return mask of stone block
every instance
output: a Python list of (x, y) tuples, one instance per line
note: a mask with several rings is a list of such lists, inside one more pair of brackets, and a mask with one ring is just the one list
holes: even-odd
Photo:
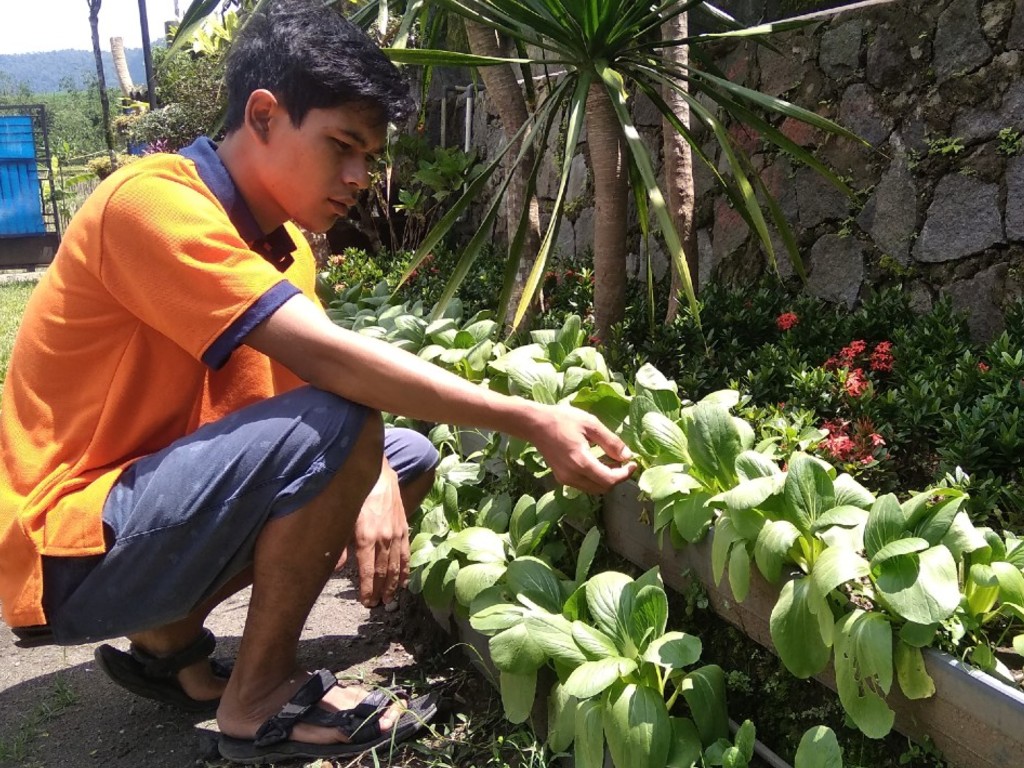
[(913, 177), (904, 164), (898, 163), (892, 166), (881, 179), (857, 220), (860, 227), (870, 234), (873, 241), (882, 253), (890, 255), (903, 264), (908, 264), (910, 247), (917, 224), (917, 192)]
[(837, 24), (826, 30), (822, 37), (819, 55), (819, 64), (827, 76), (836, 79), (842, 79), (855, 73), (860, 65), (860, 55), (865, 23), (859, 18)]
[(701, 289), (711, 281), (714, 270), (714, 256), (710, 234), (707, 229), (702, 229), (697, 232), (699, 274), (697, 279), (698, 289)]
[(977, 0), (953, 0), (939, 16), (933, 47), (934, 56), (933, 63), (937, 81), (941, 83), (961, 74), (975, 71), (988, 62), (992, 55), (992, 51), (985, 38), (981, 28), (978, 12)]
[[(1003, 128), (1015, 126), (1024, 130), (1024, 80), (1019, 78), (1008, 82), (997, 110), (988, 109), (968, 110), (958, 115), (954, 123), (951, 135), (957, 136), (968, 142), (993, 140)], [(1022, 54), (1015, 52), (1009, 55), (1016, 57), (1019, 66), (1024, 66), (1021, 61)]]
[(815, 171), (808, 168), (802, 168), (797, 171), (793, 182), (797, 203), (799, 226), (805, 229), (810, 229), (826, 221), (843, 219), (849, 214), (850, 202), (846, 195)]
[(1003, 240), (1002, 218), (998, 206), (998, 185), (985, 183), (974, 178), (955, 173), (942, 177), (936, 188), (919, 238), (913, 252), (914, 258), (921, 262), (932, 263), (951, 261), (979, 253)]
[(554, 246), (558, 258), (563, 261), (573, 261), (576, 253), (576, 243), (574, 227), (573, 223), (565, 216), (563, 216), (560, 223), (559, 229)]
[(1007, 41), (1007, 49), (1024, 50), (1024, 3), (1017, 2), (1015, 11)]
[(651, 100), (644, 93), (639, 93), (632, 100), (632, 107), (631, 111), (634, 122), (637, 126), (654, 127), (660, 127), (663, 118), (660, 111)]
[(992, 340), (1001, 333), (1004, 327), (1004, 319), (1001, 307), (1008, 267), (1006, 264), (997, 264), (977, 273), (973, 278), (952, 283), (945, 291), (950, 295), (954, 308), (967, 314), (967, 322), (972, 340), (983, 343)]
[(592, 254), (593, 246), (595, 212), (592, 206), (581, 210), (577, 216), (574, 229), (575, 239), (575, 251), (577, 260), (582, 261), (589, 253)]
[[(588, 170), (584, 156), (580, 154), (573, 157), (566, 189), (566, 202), (570, 203), (585, 195), (588, 187)], [(555, 187), (553, 193), (557, 194), (557, 184), (560, 170), (560, 158), (557, 158), (554, 177)]]
[(874, 91), (862, 83), (855, 83), (844, 91), (840, 105), (839, 122), (875, 147), (886, 141), (893, 129), (893, 120), (879, 108)]
[(730, 207), (724, 198), (719, 198), (716, 203), (715, 210), (715, 217), (712, 240), (715, 264), (732, 254), (746, 242), (749, 232), (747, 224), (737, 211)]
[(876, 89), (882, 91), (898, 90), (905, 85), (911, 72), (909, 50), (902, 35), (887, 25), (882, 25), (876, 31), (868, 49), (865, 75), (868, 82)]
[(1006, 174), (1006, 186), (1007, 190), (1005, 223), (1007, 239), (1013, 241), (1024, 241), (1024, 156), (1018, 156), (1009, 163)]
[(849, 308), (853, 307), (859, 296), (865, 273), (864, 257), (864, 248), (854, 237), (843, 237), (833, 234), (827, 234), (821, 238), (812, 246), (807, 287), (808, 292), (824, 300), (844, 304)]

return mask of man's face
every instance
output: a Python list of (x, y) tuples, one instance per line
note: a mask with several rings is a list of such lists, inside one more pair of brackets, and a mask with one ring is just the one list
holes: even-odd
[(371, 167), (386, 144), (386, 126), (376, 108), (358, 104), (349, 104), (341, 107), (311, 110), (297, 129), (286, 116), (275, 121), (267, 144), (269, 163), (265, 180), (267, 189), (287, 218), (314, 232), (327, 231), (338, 218), (345, 217), (360, 191), (368, 187)]

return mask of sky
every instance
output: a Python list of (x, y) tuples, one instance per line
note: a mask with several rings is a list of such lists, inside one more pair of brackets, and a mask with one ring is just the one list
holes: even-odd
[[(0, 54), (7, 54), (66, 49), (92, 50), (87, 0), (0, 0)], [(109, 51), (109, 37), (118, 36), (123, 37), (126, 48), (141, 48), (141, 30), (138, 0), (102, 0), (99, 16), (99, 31), (101, 47)], [(191, 5), (191, 0), (146, 0), (151, 41), (159, 40), (164, 35), (164, 22), (176, 20)]]

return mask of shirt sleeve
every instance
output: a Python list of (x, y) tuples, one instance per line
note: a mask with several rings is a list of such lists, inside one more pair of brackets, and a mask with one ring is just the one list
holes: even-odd
[(104, 213), (97, 269), (100, 280), (115, 300), (139, 320), (166, 336), (195, 358), (214, 368), (222, 366), (248, 333), (300, 290), (244, 242), (219, 203), (208, 190), (194, 186), (169, 173), (130, 176), (111, 194)]

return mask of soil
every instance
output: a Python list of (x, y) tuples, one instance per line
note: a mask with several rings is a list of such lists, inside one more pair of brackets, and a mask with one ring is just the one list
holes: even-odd
[[(0, 766), (24, 768), (80, 768), (87, 765), (108, 768), (154, 768), (217, 767), (229, 765), (218, 757), (216, 722), (185, 714), (168, 706), (134, 696), (111, 682), (93, 663), (94, 646), (20, 648), (0, 624)], [(450, 711), (439, 713), (436, 724), (451, 720), (451, 705), (468, 702), (487, 706), (493, 694), (477, 674), (467, 682), (465, 658), (457, 651), (445, 652), (451, 642), (423, 610), (421, 600), (405, 594), (389, 608), (366, 609), (358, 603), (354, 582), (347, 570), (333, 577), (308, 619), (299, 647), (299, 662), (310, 669), (325, 667), (366, 682), (387, 684), (393, 680), (419, 688), (448, 688), (442, 696)], [(217, 657), (232, 658), (240, 641), (248, 599), (248, 590), (223, 603), (210, 618), (208, 626), (218, 638)], [(379, 764), (371, 756), (334, 762), (334, 768), (377, 765), (410, 766), (426, 765), (410, 749), (402, 748), (393, 756), (379, 755)], [(450, 682), (457, 677), (462, 690), (453, 690)], [(128, 641), (112, 641), (113, 645), (125, 649)], [(310, 765), (326, 768), (332, 764), (324, 761)], [(466, 693), (466, 684), (480, 689)]]

